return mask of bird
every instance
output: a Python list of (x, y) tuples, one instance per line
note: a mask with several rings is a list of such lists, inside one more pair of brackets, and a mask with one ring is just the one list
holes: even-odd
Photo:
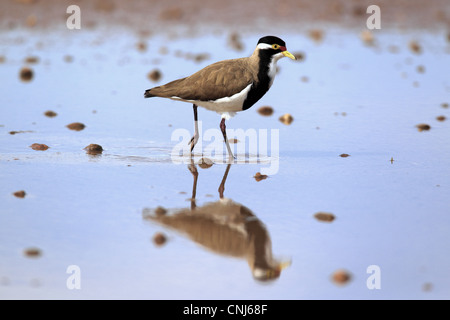
[(250, 268), (253, 278), (260, 282), (269, 282), (279, 278), (283, 270), (291, 265), (291, 259), (276, 258), (273, 254), (270, 234), (264, 223), (247, 207), (224, 196), (225, 185), (232, 163), (228, 163), (219, 188), (219, 200), (206, 203), (200, 206), (196, 206), (196, 193), (198, 177), (198, 171), (191, 157), (191, 163), (188, 168), (194, 178), (192, 191), (191, 206), (187, 208), (154, 208), (144, 209), (142, 213), (144, 220), (154, 222), (168, 229), (173, 230), (193, 241), (209, 251), (223, 256), (239, 258), (245, 260)]
[(287, 50), (285, 41), (278, 37), (269, 35), (260, 38), (252, 55), (248, 57), (224, 60), (209, 65), (189, 76), (172, 81), (166, 84), (145, 90), (144, 98), (159, 97), (193, 104), (194, 122), (194, 134), (190, 141), (191, 156), (199, 137), (198, 122), (198, 106), (219, 113), (221, 117), (220, 127), (228, 153), (230, 159), (235, 159), (227, 138), (225, 121), (231, 119), (236, 113), (250, 108), (265, 95), (272, 85), (277, 71), (277, 61), (285, 56), (296, 61), (295, 56)]

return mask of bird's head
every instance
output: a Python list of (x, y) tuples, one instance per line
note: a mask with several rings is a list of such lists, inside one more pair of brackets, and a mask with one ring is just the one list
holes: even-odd
[(281, 39), (277, 37), (273, 36), (265, 36), (259, 40), (256, 48), (261, 53), (272, 58), (276, 61), (284, 57), (288, 57), (294, 60), (296, 60), (295, 56), (288, 51), (287, 50), (285, 42)]

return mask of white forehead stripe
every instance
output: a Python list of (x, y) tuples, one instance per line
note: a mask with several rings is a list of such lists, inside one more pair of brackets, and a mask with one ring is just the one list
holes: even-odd
[(271, 45), (264, 43), (259, 43), (257, 46), (257, 48), (262, 49), (271, 49), (272, 47)]

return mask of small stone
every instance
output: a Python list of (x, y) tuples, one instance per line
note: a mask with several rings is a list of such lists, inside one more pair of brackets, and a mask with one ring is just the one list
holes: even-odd
[(44, 115), (51, 118), (54, 117), (58, 116), (57, 115), (57, 113), (53, 111), (49, 110), (45, 112)]
[(83, 130), (85, 127), (85, 125), (83, 123), (75, 122), (74, 123), (68, 124), (66, 127), (70, 129), (70, 130), (79, 131)]
[(447, 118), (443, 115), (439, 115), (441, 116), (437, 116), (436, 119), (439, 121), (445, 121), (446, 119)]
[(263, 106), (257, 109), (257, 110), (260, 115), (266, 116), (270, 116), (272, 115), (274, 111), (272, 107), (268, 106)]
[(279, 119), (280, 121), (286, 125), (290, 125), (293, 121), (293, 119), (292, 115), (289, 114), (286, 114), (282, 115)]
[(24, 254), (26, 257), (33, 258), (37, 258), (41, 256), (42, 255), (42, 251), (38, 248), (32, 247), (24, 250)]
[(170, 7), (161, 12), (159, 16), (160, 18), (160, 19), (169, 21), (172, 20), (180, 20), (183, 16), (183, 10), (179, 7)]
[(46, 145), (45, 144), (33, 143), (33, 144), (29, 146), (34, 150), (40, 151), (44, 151), (48, 149), (49, 147)]
[(13, 193), (14, 196), (18, 198), (24, 198), (26, 196), (26, 192), (23, 190), (19, 190), (21, 191), (17, 191)]
[(368, 45), (373, 45), (374, 41), (374, 37), (372, 32), (368, 30), (365, 30), (361, 32), (360, 36), (363, 42)]
[(237, 51), (242, 51), (244, 48), (244, 46), (240, 36), (238, 33), (231, 33), (228, 39), (228, 43), (230, 47)]
[(98, 155), (102, 153), (103, 151), (103, 149), (101, 145), (95, 144), (90, 144), (83, 149), (87, 151), (85, 152), (91, 155)]
[(156, 216), (161, 216), (166, 214), (167, 212), (167, 211), (164, 207), (160, 206), (158, 206), (155, 210), (154, 212)]
[(350, 155), (345, 153), (341, 153), (343, 154), (340, 154), (340, 157), (346, 158), (344, 157), (349, 157)]
[(420, 54), (422, 52), (422, 48), (418, 42), (416, 41), (412, 41), (409, 43), (409, 47), (411, 51), (417, 54)]
[(20, 79), (25, 82), (28, 82), (32, 80), (34, 75), (34, 73), (32, 69), (27, 67), (25, 67), (20, 70)]
[(420, 124), (416, 125), (416, 126), (419, 132), (426, 131), (430, 130), (431, 128), (431, 126), (427, 124)]
[(335, 271), (332, 276), (332, 278), (333, 282), (339, 285), (344, 285), (348, 283), (351, 279), (351, 274), (347, 271), (343, 269), (342, 269)]
[(30, 56), (25, 59), (25, 63), (31, 64), (35, 64), (39, 62), (39, 58), (35, 56)]
[(152, 71), (148, 73), (148, 79), (150, 79), (152, 81), (156, 82), (160, 80), (162, 76), (162, 73), (157, 69), (156, 69), (152, 70)]
[(309, 37), (315, 41), (318, 42), (322, 41), (323, 39), (324, 34), (322, 30), (316, 29), (314, 29), (309, 31)]
[(258, 182), (267, 178), (269, 176), (265, 175), (264, 175), (259, 172), (257, 172), (254, 177), (257, 182), (258, 180)]
[(164, 245), (166, 243), (167, 239), (167, 238), (163, 233), (159, 232), (157, 232), (153, 237), (153, 241), (155, 245), (160, 246)]
[(295, 61), (300, 62), (301, 62), (305, 61), (306, 57), (306, 54), (303, 52), (294, 52), (293, 54), (296, 59)]
[(335, 220), (335, 216), (331, 213), (325, 212), (318, 212), (314, 214), (314, 216), (317, 220), (325, 222), (331, 222)]
[(202, 158), (200, 159), (198, 164), (200, 168), (204, 169), (209, 168), (213, 165), (213, 161), (207, 158)]
[(426, 283), (424, 283), (422, 287), (422, 291), (427, 292), (433, 291), (432, 290), (433, 286), (432, 283), (428, 282)]

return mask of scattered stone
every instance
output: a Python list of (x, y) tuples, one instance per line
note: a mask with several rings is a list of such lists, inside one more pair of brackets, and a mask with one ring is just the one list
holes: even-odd
[(40, 151), (44, 151), (48, 149), (49, 147), (46, 145), (45, 144), (33, 143), (33, 144), (29, 146), (34, 150)]
[(426, 283), (424, 283), (422, 287), (422, 291), (427, 292), (433, 291), (432, 290), (433, 286), (432, 283), (428, 282)]
[(303, 62), (304, 61), (306, 57), (305, 53), (301, 52), (294, 52), (293, 54), (296, 59), (295, 61), (299, 62)]
[(141, 41), (137, 43), (136, 46), (137, 50), (141, 52), (143, 52), (147, 51), (147, 43), (146, 43), (142, 41)]
[(416, 126), (419, 132), (426, 131), (430, 130), (431, 128), (431, 126), (427, 124), (420, 124), (416, 125)]
[(24, 250), (24, 255), (29, 258), (37, 258), (41, 256), (42, 255), (42, 251), (38, 248), (32, 247)]
[(257, 172), (254, 177), (257, 182), (258, 182), (267, 178), (269, 176), (265, 175), (264, 175), (259, 172)]
[(179, 20), (182, 18), (183, 14), (183, 12), (181, 8), (177, 7), (170, 7), (172, 8), (168, 8), (161, 12), (159, 16), (161, 20)]
[(289, 114), (286, 114), (282, 115), (279, 119), (280, 121), (286, 125), (290, 125), (293, 121), (293, 117)]
[(167, 238), (163, 233), (159, 232), (157, 232), (153, 237), (153, 241), (155, 245), (160, 246), (164, 245), (166, 243), (167, 239)]
[(23, 67), (20, 71), (20, 78), (22, 81), (27, 82), (31, 81), (33, 78), (34, 74), (32, 69), (28, 67)]
[(202, 158), (200, 159), (198, 164), (200, 168), (204, 169), (209, 168), (213, 165), (213, 161), (207, 158)]
[(74, 59), (73, 56), (69, 55), (65, 55), (63, 58), (63, 60), (67, 63), (72, 63)]
[(420, 44), (416, 41), (412, 41), (409, 43), (409, 47), (412, 52), (418, 54), (422, 53), (422, 48)]
[(195, 61), (196, 63), (200, 63), (206, 60), (209, 60), (210, 58), (210, 54), (206, 53), (199, 53), (194, 55), (193, 55), (191, 59)]
[(35, 64), (39, 62), (39, 58), (35, 56), (30, 56), (26, 58), (25, 59), (25, 63), (31, 64)]
[(416, 71), (419, 73), (425, 73), (425, 67), (423, 65), (419, 65), (416, 67)]
[(332, 276), (332, 281), (338, 285), (344, 285), (348, 283), (351, 279), (351, 274), (347, 271), (343, 269), (342, 269), (335, 271)]
[(156, 82), (160, 80), (162, 76), (162, 73), (157, 69), (156, 69), (152, 70), (152, 71), (148, 73), (148, 79), (152, 81)]
[(314, 29), (309, 31), (309, 37), (315, 41), (316, 42), (321, 42), (323, 39), (324, 34), (322, 30), (316, 29)]
[(68, 124), (66, 127), (70, 129), (70, 130), (79, 131), (83, 130), (85, 127), (85, 125), (83, 123), (75, 122), (74, 123)]
[(272, 115), (274, 111), (272, 107), (268, 106), (263, 106), (257, 109), (258, 113), (264, 116), (270, 116)]
[(365, 44), (368, 45), (373, 45), (374, 43), (374, 38), (373, 33), (369, 30), (365, 30), (361, 32), (360, 37)]
[(114, 1), (108, 0), (100, 0), (95, 2), (95, 9), (101, 12), (106, 12), (110, 13), (114, 11), (116, 8)]
[(32, 27), (36, 26), (37, 22), (37, 17), (33, 14), (29, 15), (26, 19), (25, 22), (28, 27)]
[(49, 110), (45, 112), (44, 115), (51, 118), (54, 117), (58, 116), (57, 115), (57, 113), (53, 111)]
[(230, 142), (228, 143), (235, 144), (239, 142), (239, 140), (235, 138), (232, 138), (228, 140)]
[(441, 116), (437, 116), (436, 119), (439, 121), (445, 121), (446, 119), (447, 118), (443, 115), (439, 115)]
[(335, 218), (334, 214), (326, 212), (318, 212), (314, 214), (314, 216), (317, 220), (325, 222), (331, 222), (335, 220)]
[(167, 212), (167, 211), (164, 207), (160, 206), (158, 206), (155, 210), (154, 212), (156, 216), (161, 216), (166, 214)]
[(343, 154), (340, 154), (340, 157), (346, 158), (344, 157), (349, 157), (350, 155), (345, 153), (341, 153)]
[(30, 130), (20, 130), (18, 131), (10, 131), (9, 133), (10, 135), (14, 135), (20, 133), (25, 133), (34, 132)]
[(449, 106), (449, 104), (447, 103), (442, 103), (441, 106), (443, 108), (448, 108)]
[(244, 48), (244, 46), (240, 36), (238, 33), (235, 32), (231, 34), (230, 35), (228, 39), (228, 43), (230, 47), (237, 51), (242, 51)]
[(95, 144), (90, 144), (83, 149), (86, 150), (86, 153), (92, 155), (98, 155), (102, 153), (103, 151), (103, 149), (101, 145)]
[(14, 196), (18, 198), (24, 198), (26, 196), (26, 192), (23, 190), (19, 190), (21, 191), (17, 191), (13, 193)]

